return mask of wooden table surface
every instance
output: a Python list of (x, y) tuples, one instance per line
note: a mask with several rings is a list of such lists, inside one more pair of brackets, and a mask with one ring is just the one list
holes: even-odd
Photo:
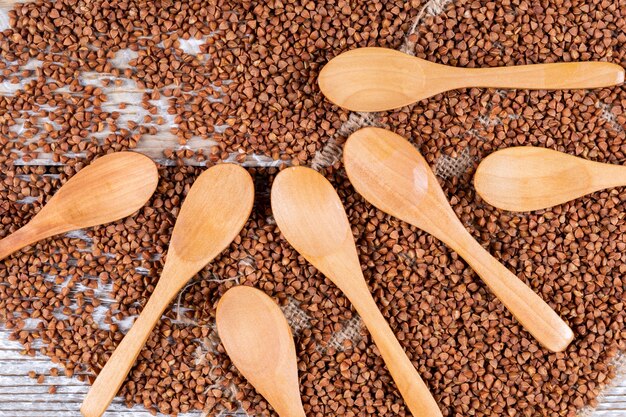
[[(39, 356), (32, 358), (20, 354), (21, 344), (8, 340), (8, 332), (0, 330), (0, 417), (80, 417), (79, 409), (82, 401), (87, 392), (88, 386), (74, 378), (58, 377), (50, 377), (50, 369), (54, 366), (47, 357)], [(599, 406), (589, 417), (626, 417), (626, 379), (622, 379), (621, 383), (607, 389)], [(104, 417), (148, 417), (152, 415), (145, 411), (139, 406), (130, 409), (125, 406), (120, 399), (116, 398)], [(37, 381), (28, 377), (30, 370), (46, 376), (43, 384), (38, 384)], [(201, 417), (202, 413), (197, 412), (180, 415), (180, 417)], [(57, 393), (52, 395), (48, 393), (50, 385), (56, 387)], [(245, 413), (241, 412), (236, 414), (223, 414), (231, 416), (244, 417)]]
[[(9, 332), (0, 328), (0, 417), (80, 417), (79, 408), (88, 388), (86, 384), (72, 378), (50, 376), (50, 369), (56, 366), (47, 358), (41, 355), (34, 357), (20, 355), (21, 344), (9, 340)], [(143, 92), (131, 79), (119, 79), (121, 86), (104, 88), (109, 101), (102, 106), (120, 112), (122, 121), (132, 120), (141, 121), (145, 112), (140, 104)], [(626, 417), (626, 372), (620, 376), (604, 392), (596, 410), (581, 410), (581, 417)], [(157, 126), (158, 134), (143, 137), (136, 150), (145, 154), (162, 163), (169, 163), (162, 159), (162, 151), (167, 148), (177, 149), (177, 140), (169, 131), (169, 127), (174, 125), (173, 117), (167, 113), (167, 101), (158, 106), (166, 122), (164, 126)], [(138, 406), (132, 409), (127, 408), (117, 397), (104, 416), (111, 417), (147, 417), (152, 415)], [(423, 17), (440, 13), (451, 0), (429, 0), (419, 13), (412, 29), (414, 31)], [(319, 157), (315, 158), (312, 165), (317, 167), (325, 161), (332, 164), (336, 147), (330, 137), (329, 144)], [(346, 125), (346, 130), (371, 123), (372, 115), (353, 114)], [(113, 64), (119, 68), (126, 68), (135, 55), (132, 51), (125, 50), (117, 54)], [(115, 80), (110, 74), (82, 73), (82, 84), (99, 84), (104, 78)], [(263, 156), (251, 156), (243, 165), (252, 166), (270, 166), (279, 163)], [(209, 149), (213, 142), (193, 137), (183, 148), (188, 149)], [(0, 32), (8, 27), (7, 5), (13, 2), (6, 0), (0, 0)], [(0, 82), (0, 95), (11, 95), (25, 84), (13, 84)], [(182, 47), (189, 53), (199, 53), (198, 46), (203, 40), (184, 41)], [(49, 156), (42, 153), (37, 159), (22, 164), (37, 165), (53, 165)], [(28, 376), (30, 370), (45, 376), (44, 382), (39, 384)], [(180, 417), (201, 416), (201, 412), (184, 414)], [(240, 417), (247, 416), (243, 412), (223, 414)], [(56, 394), (48, 394), (51, 386), (56, 387)], [(33, 68), (37, 67), (38, 61), (32, 61), (28, 65)], [(119, 108), (119, 103), (129, 103), (123, 110)], [(409, 50), (410, 46), (405, 43), (401, 49)], [(626, 358), (622, 367), (626, 371)], [(326, 151), (332, 156), (327, 158)]]

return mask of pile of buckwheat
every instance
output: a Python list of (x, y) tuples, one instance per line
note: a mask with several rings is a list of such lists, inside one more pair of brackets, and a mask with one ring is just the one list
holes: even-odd
[[(160, 168), (161, 180), (155, 196), (135, 216), (107, 225), (43, 241), (4, 260), (0, 269), (0, 319), (31, 356), (40, 351), (62, 366), (66, 375), (91, 380), (122, 339), (131, 318), (140, 313), (155, 286), (163, 264), (171, 231), (185, 194), (202, 169), (180, 165), (183, 157), (216, 162), (235, 152), (264, 155), (293, 164), (310, 164), (318, 152), (335, 149), (343, 143), (349, 114), (323, 99), (315, 81), (319, 70), (332, 56), (356, 47), (377, 45), (404, 50), (435, 62), (470, 67), (580, 60), (605, 60), (626, 66), (626, 3), (607, 0), (476, 1), (454, 0), (442, 8), (416, 1), (172, 1), (60, 0), (16, 6), (10, 15), (12, 28), (0, 35), (2, 81), (26, 84), (14, 93), (0, 98), (0, 237), (27, 223), (65, 181), (92, 159), (108, 152), (131, 149), (163, 123), (153, 104), (164, 96), (177, 125), (172, 132), (182, 144), (193, 137), (209, 138), (217, 142), (202, 154), (174, 146), (163, 155), (179, 165)], [(587, 91), (503, 91), (472, 89), (448, 92), (397, 111), (375, 114), (371, 121), (411, 139), (435, 170), (454, 209), (468, 229), (489, 251), (541, 295), (571, 326), (577, 338), (563, 354), (543, 350), (491, 294), (461, 258), (433, 237), (386, 215), (364, 202), (348, 182), (340, 162), (321, 168), (337, 188), (350, 218), (366, 278), (379, 306), (446, 416), (575, 416), (584, 406), (593, 406), (602, 387), (616, 375), (612, 362), (626, 347), (624, 304), (626, 300), (626, 192), (621, 188), (599, 192), (547, 210), (525, 213), (502, 212), (484, 203), (473, 190), (472, 175), (478, 160), (497, 149), (515, 145), (545, 146), (596, 161), (626, 165), (626, 86)], [(241, 283), (262, 288), (293, 314), (303, 400), (308, 416), (410, 415), (366, 331), (348, 332), (361, 326), (347, 299), (288, 245), (273, 222), (268, 197), (275, 168), (252, 169), (258, 195), (251, 218), (231, 247), (194, 278), (155, 329), (120, 393), (128, 403), (171, 414), (203, 409), (210, 416), (241, 407), (252, 416), (272, 415), (268, 405), (230, 364), (213, 326), (216, 301), (230, 287)], [(104, 73), (110, 81), (129, 79), (145, 90), (142, 105), (148, 112), (143, 123), (123, 122), (119, 112), (108, 110), (104, 87), (80, 83), (84, 72)], [(62, 166), (20, 166), (43, 153), (51, 155)], [(116, 68), (111, 61), (125, 48), (137, 53), (125, 69)], [(202, 39), (198, 55), (181, 50), (180, 40)], [(32, 70), (27, 64), (34, 59), (41, 63)]]

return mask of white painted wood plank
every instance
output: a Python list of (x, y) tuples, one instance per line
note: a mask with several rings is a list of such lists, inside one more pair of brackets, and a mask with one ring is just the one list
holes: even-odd
[[(50, 369), (57, 367), (62, 375), (63, 370), (48, 358), (41, 355), (34, 357), (20, 355), (21, 347), (19, 343), (8, 339), (8, 332), (0, 329), (0, 417), (81, 417), (79, 410), (83, 399), (89, 388), (88, 384), (79, 381), (75, 378), (68, 378), (64, 376), (50, 377)], [(152, 415), (139, 406), (129, 409), (120, 398), (116, 398), (103, 417), (151, 417)], [(45, 376), (44, 382), (39, 385), (35, 379), (28, 377), (28, 372), (32, 370)], [(179, 415), (181, 417), (200, 417), (203, 413), (196, 412)], [(57, 394), (49, 394), (48, 390), (52, 385), (57, 389)]]
[[(50, 368), (57, 367), (47, 358), (22, 356), (20, 343), (9, 341), (7, 332), (0, 329), (0, 417), (80, 417), (79, 406), (88, 389), (87, 384), (72, 378), (50, 376)], [(105, 88), (108, 99), (102, 106), (108, 110), (115, 110), (122, 113), (121, 121), (134, 121), (140, 124), (146, 112), (139, 104), (144, 92), (131, 80), (113, 77), (109, 74), (86, 73), (82, 75), (82, 82), (88, 84), (99, 84), (101, 78), (107, 78), (113, 81), (110, 86)], [(184, 145), (179, 145), (176, 137), (170, 132), (170, 128), (176, 127), (165, 102), (156, 103), (161, 117), (167, 122), (157, 127), (157, 135), (144, 135), (135, 150), (145, 154), (164, 165), (173, 165), (170, 161), (163, 159), (162, 152), (166, 149), (179, 149), (204, 150), (206, 154), (215, 142), (197, 137), (192, 138)], [(588, 417), (626, 417), (626, 376), (604, 392), (599, 407)], [(152, 415), (138, 407), (129, 410), (118, 397), (106, 412), (105, 417), (148, 417)], [(247, 166), (276, 166), (282, 163), (263, 156), (249, 156), (242, 165)], [(0, 29), (8, 26), (8, 11), (16, 1), (13, 0), (0, 0)], [(18, 162), (18, 165), (59, 165), (52, 161), (51, 155), (41, 153), (36, 159), (28, 162)], [(131, 54), (121, 50), (115, 60), (115, 65), (123, 69)], [(10, 95), (19, 85), (0, 83), (0, 94)], [(27, 376), (31, 369), (46, 376), (44, 383), (40, 384)], [(49, 386), (56, 386), (57, 394), (48, 394)], [(202, 413), (189, 413), (179, 417), (198, 417)], [(234, 162), (237, 153), (230, 155), (228, 162)], [(205, 165), (194, 161), (186, 161), (191, 165)], [(223, 131), (224, 126), (216, 126), (216, 131)], [(120, 103), (126, 103), (125, 109), (118, 108)], [(245, 412), (228, 415), (246, 416)], [(31, 66), (36, 67), (38, 62), (32, 62)], [(118, 87), (115, 80), (123, 82)], [(34, 0), (20, 0), (25, 2)]]
[[(50, 376), (50, 369), (59, 366), (52, 363), (48, 358), (41, 356), (32, 357), (20, 355), (21, 346), (16, 342), (8, 340), (8, 332), (0, 329), (0, 417), (48, 417), (52, 415), (56, 417), (80, 417), (79, 409), (82, 401), (88, 390), (88, 385), (72, 378)], [(626, 417), (626, 377), (604, 392), (602, 401), (594, 413), (589, 417)], [(117, 397), (104, 417), (147, 417), (152, 415), (138, 406), (128, 409)], [(36, 380), (28, 377), (30, 369), (46, 376), (43, 384), (37, 384)], [(201, 412), (183, 414), (179, 417), (201, 417)], [(56, 386), (57, 394), (48, 394), (49, 386)]]

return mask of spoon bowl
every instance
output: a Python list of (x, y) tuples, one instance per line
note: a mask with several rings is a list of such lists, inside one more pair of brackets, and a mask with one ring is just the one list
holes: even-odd
[(434, 399), (376, 305), (367, 286), (359, 261), (349, 221), (339, 197), (331, 184), (318, 172), (306, 167), (294, 167), (283, 170), (274, 181), (271, 194), (271, 205), (277, 225), (288, 242), (308, 261), (337, 285), (349, 299), (367, 327), (411, 413), (416, 417), (437, 417), (442, 415)]
[(348, 138), (344, 150), (344, 165), (349, 178), (356, 190), (369, 202), (380, 209), (435, 236), (461, 255), (516, 318), (545, 348), (556, 352), (563, 351), (573, 339), (573, 332), (548, 304), (486, 251), (465, 228), (451, 208), (434, 174), (422, 156), (407, 140), (392, 132), (378, 128), (364, 128), (354, 133)]
[(183, 203), (173, 230), (164, 267), (157, 285), (147, 304), (136, 321), (100, 372), (81, 406), (81, 412), (86, 417), (98, 417), (102, 415), (120, 388), (155, 325), (173, 298), (193, 276), (224, 250), (238, 235), (248, 219), (253, 205), (254, 191), (252, 179), (247, 171), (241, 167), (230, 164), (221, 164), (209, 168), (198, 177), (189, 191)]
[(22, 248), (43, 239), (73, 230), (91, 227), (115, 221), (128, 216), (140, 209), (149, 199), (156, 189), (158, 182), (158, 171), (153, 161), (144, 155), (132, 152), (118, 152), (98, 158), (80, 171), (65, 183), (30, 222), (9, 236), (0, 241), (0, 260)]
[(367, 47), (355, 49), (341, 54), (329, 61), (319, 74), (318, 83), (321, 90), (328, 99), (339, 106), (354, 111), (372, 112), (396, 109), (453, 89), (476, 87), (534, 89), (573, 89), (607, 87), (624, 82), (624, 70), (620, 65), (604, 62), (579, 62), (540, 64), (489, 68), (459, 68), (435, 63), (388, 48)]
[(219, 336), (232, 362), (239, 371), (272, 406), (281, 417), (305, 417), (300, 395), (296, 352), (292, 334), (288, 323), (280, 308), (271, 298), (261, 291), (248, 286), (236, 286), (227, 291), (219, 301), (216, 312), (216, 325)]
[(626, 166), (607, 164), (590, 161), (550, 149), (531, 147), (513, 147), (494, 152), (482, 160), (477, 169), (474, 178), (474, 183), (477, 193), (488, 203), (500, 209), (514, 211), (529, 211), (543, 209), (558, 205), (606, 188), (626, 185)]

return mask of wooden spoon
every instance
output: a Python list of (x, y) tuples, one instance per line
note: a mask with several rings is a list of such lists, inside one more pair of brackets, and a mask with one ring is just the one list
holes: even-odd
[(16, 4), (21, 3), (31, 3), (37, 1), (35, 0), (0, 0), (0, 9), (4, 9), (11, 8)]
[(542, 64), (487, 68), (459, 68), (435, 63), (391, 49), (370, 47), (351, 50), (341, 54), (331, 60), (321, 71), (318, 80), (319, 86), (324, 95), (335, 104), (353, 111), (362, 111), (369, 112), (396, 109), (449, 90), (474, 87), (524, 89), (573, 89), (607, 87), (624, 82), (624, 70), (620, 65), (604, 62), (579, 62)]
[(573, 339), (573, 332), (563, 320), (533, 291), (487, 252), (471, 235), (456, 216), (446, 199), (442, 189), (427, 163), (418, 151), (407, 141), (399, 135), (380, 128), (364, 128), (351, 135), (344, 148), (344, 163), (349, 178), (357, 191), (367, 200), (379, 209), (430, 233), (445, 243), (462, 256), (517, 319), (544, 347), (555, 352), (563, 351)]
[(365, 323), (411, 413), (416, 417), (430, 417), (442, 415), (434, 399), (379, 310), (370, 293), (361, 269), (349, 221), (338, 195), (330, 183), (318, 172), (306, 167), (294, 167), (283, 170), (274, 181), (271, 193), (271, 204), (276, 223), (287, 240), (301, 255), (337, 285), (346, 295)]
[(492, 153), (481, 161), (475, 174), (474, 183), (477, 192), (488, 203), (498, 208), (513, 211), (529, 211), (547, 208), (567, 202), (602, 189), (626, 185), (626, 166), (607, 164), (590, 161), (553, 150), (534, 147), (512, 147)]
[(216, 322), (218, 333), (228, 355), (235, 366), (239, 371), (272, 406), (280, 417), (306, 417), (300, 397), (296, 352), (292, 334), (286, 319), (278, 305), (262, 291), (246, 286), (236, 286), (227, 291), (218, 303), (216, 314)]
[(82, 414), (87, 417), (101, 416), (104, 412), (118, 391), (155, 325), (172, 299), (193, 276), (226, 248), (240, 232), (249, 217), (253, 205), (254, 191), (252, 179), (246, 170), (238, 166), (230, 164), (222, 164), (211, 167), (198, 177), (189, 191), (182, 206), (173, 230), (165, 264), (161, 276), (153, 293), (138, 319), (104, 366), (87, 395), (81, 407)]
[(132, 152), (119, 152), (100, 157), (79, 172), (65, 183), (40, 211), (24, 226), (0, 241), (0, 260), (16, 251), (45, 238), (73, 230), (85, 228), (112, 222), (130, 215), (141, 208), (149, 199), (155, 191), (158, 181), (158, 171), (153, 161), (143, 155)]

